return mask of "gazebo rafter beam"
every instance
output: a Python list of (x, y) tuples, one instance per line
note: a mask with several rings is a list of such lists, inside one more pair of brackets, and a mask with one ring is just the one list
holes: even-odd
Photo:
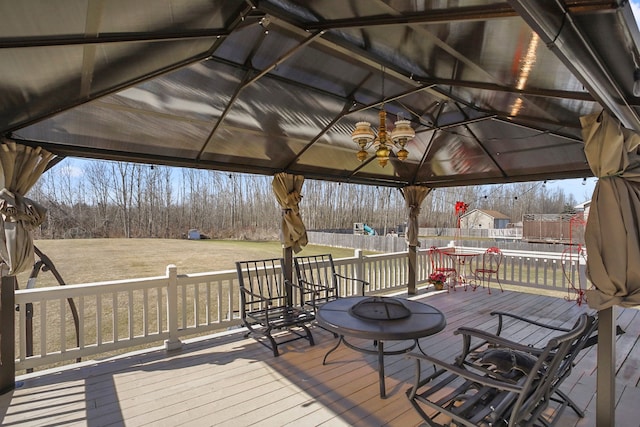
[(560, 90), (537, 88), (528, 87), (524, 89), (519, 89), (515, 87), (483, 82), (458, 80), (454, 79), (430, 78), (421, 78), (414, 76), (414, 80), (422, 83), (426, 85), (436, 86), (462, 87), (474, 89), (485, 90), (499, 92), (512, 93), (524, 96), (530, 96), (550, 98), (579, 100), (582, 101), (596, 101), (589, 92), (581, 92)]
[(215, 29), (192, 30), (177, 32), (155, 33), (138, 32), (116, 33), (103, 33), (90, 36), (77, 36), (73, 35), (65, 36), (49, 36), (0, 38), (0, 49), (8, 49), (23, 48), (86, 45), (121, 43), (143, 43), (203, 39), (214, 39), (222, 37), (226, 37), (231, 34), (230, 30), (224, 28)]
[[(343, 19), (327, 20), (321, 23), (311, 21), (301, 22), (301, 26), (309, 30), (332, 30), (341, 29), (420, 24), (442, 24), (458, 22), (484, 21), (517, 17), (518, 13), (506, 2), (489, 5), (434, 9), (423, 12), (408, 14), (401, 16), (380, 15), (364, 17)], [(580, 3), (574, 4), (568, 2), (567, 8), (574, 13), (614, 12), (611, 1), (595, 1), (588, 5)]]

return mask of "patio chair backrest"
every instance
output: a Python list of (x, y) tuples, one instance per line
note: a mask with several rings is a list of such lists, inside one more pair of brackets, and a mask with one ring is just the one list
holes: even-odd
[(335, 268), (332, 256), (331, 254), (322, 254), (320, 255), (313, 255), (297, 257), (294, 258), (294, 264), (298, 281), (303, 281), (323, 286), (327, 288), (337, 289), (337, 281), (335, 275)]
[(314, 311), (321, 305), (337, 298), (354, 295), (364, 295), (369, 283), (365, 280), (353, 277), (348, 277), (336, 272), (334, 261), (331, 254), (321, 254), (319, 255), (314, 255), (295, 257), (294, 264), (297, 277), (297, 283), (300, 289), (301, 295), (301, 299), (306, 306), (311, 306)]
[[(594, 338), (597, 340), (598, 317), (591, 315), (587, 315), (586, 320), (586, 326), (584, 330), (584, 333), (577, 337), (572, 343), (566, 357), (561, 361), (557, 377), (552, 386), (556, 390), (563, 380), (570, 375), (577, 355), (588, 345), (593, 345), (588, 343)], [(580, 319), (575, 323), (574, 328), (579, 325)]]
[(547, 408), (555, 391), (570, 371), (573, 361), (590, 335), (592, 330), (593, 320), (588, 314), (582, 313), (571, 330), (549, 340), (539, 356), (536, 363), (523, 386), (525, 390), (530, 389), (530, 392), (521, 393), (511, 412), (511, 425), (521, 425), (517, 422), (513, 423), (514, 419), (527, 420), (537, 420)]
[(284, 278), (281, 268), (284, 264), (283, 258), (266, 259), (245, 261), (240, 261), (236, 263), (237, 267), (240, 291), (241, 304), (240, 307), (241, 311), (251, 311), (264, 309), (265, 304), (264, 298), (270, 300), (269, 305), (278, 307), (287, 305), (287, 295)]
[(434, 272), (442, 272), (446, 274), (455, 274), (456, 270), (454, 261), (453, 257), (449, 256), (446, 249), (442, 249), (435, 247), (431, 247), (428, 252), (429, 260), (432, 274)]
[(485, 273), (490, 272), (498, 273), (503, 258), (503, 255), (500, 249), (496, 247), (489, 247), (484, 253), (482, 257), (482, 269)]

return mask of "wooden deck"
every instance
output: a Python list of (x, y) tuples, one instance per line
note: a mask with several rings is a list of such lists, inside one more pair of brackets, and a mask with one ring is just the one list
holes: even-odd
[[(181, 350), (168, 353), (160, 349), (139, 352), (99, 362), (84, 362), (80, 366), (19, 377), (24, 385), (0, 397), (0, 421), (3, 426), (58, 426), (62, 425), (103, 426), (119, 425), (194, 426), (305, 425), (348, 426), (420, 426), (421, 420), (411, 407), (404, 393), (413, 377), (414, 365), (403, 356), (389, 356), (385, 360), (388, 399), (380, 399), (375, 356), (367, 356), (342, 346), (329, 356), (329, 365), (322, 366), (322, 357), (335, 342), (332, 335), (318, 328), (313, 328), (317, 346), (311, 348), (306, 341), (296, 341), (283, 346), (280, 358), (274, 358), (269, 350), (237, 331), (185, 342)], [(460, 349), (460, 338), (452, 335), (453, 330), (465, 324), (485, 329), (496, 323), (489, 313), (493, 310), (509, 311), (558, 325), (571, 325), (578, 313), (590, 309), (562, 299), (530, 294), (510, 292), (488, 294), (480, 289), (476, 291), (445, 292), (418, 298), (444, 311), (448, 327), (437, 335), (421, 340), (421, 347), (428, 353), (444, 359), (453, 357)], [(632, 309), (618, 309), (618, 322), (627, 333), (617, 338), (618, 379), (617, 426), (640, 426), (640, 392), (636, 387), (640, 378), (638, 340), (640, 333), (640, 311)], [(591, 348), (580, 355), (579, 362), (571, 377), (564, 384), (564, 389), (580, 405), (586, 408), (587, 416), (581, 420), (568, 408), (559, 426), (595, 426), (596, 348)], [(513, 332), (537, 341), (544, 338), (525, 330)]]

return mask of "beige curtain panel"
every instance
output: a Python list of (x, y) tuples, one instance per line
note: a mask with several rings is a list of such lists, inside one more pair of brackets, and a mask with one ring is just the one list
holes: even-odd
[(625, 307), (640, 305), (640, 156), (637, 151), (640, 144), (640, 136), (634, 132), (624, 128), (618, 120), (604, 112), (581, 117), (582, 133), (585, 144), (584, 150), (592, 172), (599, 178), (592, 197), (585, 233), (585, 241), (587, 249), (587, 276), (596, 289), (587, 291), (587, 302), (590, 307), (601, 310), (617, 305)]
[(45, 218), (46, 210), (40, 205), (24, 196), (38, 180), (54, 156), (44, 149), (19, 145), (9, 139), (2, 139), (0, 146), (0, 162), (2, 169), (0, 176), (0, 225), (2, 229), (2, 245), (0, 245), (0, 256), (5, 267), (8, 271), (8, 275), (14, 275), (32, 267), (34, 263), (34, 252), (32, 238), (30, 232), (41, 224)]
[(299, 253), (308, 242), (306, 229), (301, 217), (299, 210), (299, 203), (302, 198), (301, 192), (304, 181), (304, 177), (300, 175), (292, 175), (283, 172), (275, 175), (271, 186), (282, 209), (281, 240), (285, 248), (292, 248), (295, 253)]
[(431, 189), (424, 186), (407, 186), (403, 188), (402, 194), (405, 200), (405, 204), (408, 210), (408, 225), (406, 233), (406, 238), (408, 242), (409, 246), (419, 246), (418, 236), (419, 228), (418, 218), (421, 210), (421, 205), (428, 194), (430, 193)]

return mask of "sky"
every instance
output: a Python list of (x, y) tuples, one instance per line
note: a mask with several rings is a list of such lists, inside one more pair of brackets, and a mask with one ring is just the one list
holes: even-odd
[(566, 193), (573, 195), (577, 203), (580, 204), (590, 200), (594, 191), (597, 178), (590, 177), (584, 180), (582, 178), (578, 179), (556, 180), (547, 182), (546, 186), (550, 189), (561, 189)]

